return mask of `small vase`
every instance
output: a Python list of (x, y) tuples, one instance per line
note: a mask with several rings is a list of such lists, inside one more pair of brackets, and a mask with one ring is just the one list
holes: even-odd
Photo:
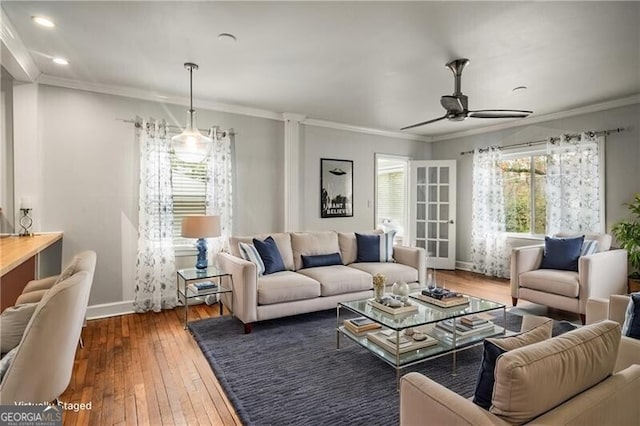
[(380, 301), (384, 296), (384, 284), (380, 284), (382, 285), (374, 285), (374, 297), (376, 301)]

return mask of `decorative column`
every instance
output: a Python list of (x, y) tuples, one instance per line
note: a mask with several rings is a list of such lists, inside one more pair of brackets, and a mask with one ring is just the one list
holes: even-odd
[(300, 231), (300, 125), (306, 117), (304, 115), (289, 113), (283, 113), (284, 123), (284, 229), (286, 231)]

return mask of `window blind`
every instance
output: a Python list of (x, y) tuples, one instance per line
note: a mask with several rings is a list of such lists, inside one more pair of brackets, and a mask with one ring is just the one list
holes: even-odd
[(193, 249), (194, 240), (181, 237), (181, 226), (183, 217), (187, 215), (206, 215), (206, 200), (208, 163), (208, 159), (200, 163), (190, 163), (182, 161), (173, 153), (171, 158), (172, 176), (172, 185), (174, 218), (173, 225), (174, 247), (177, 249)]

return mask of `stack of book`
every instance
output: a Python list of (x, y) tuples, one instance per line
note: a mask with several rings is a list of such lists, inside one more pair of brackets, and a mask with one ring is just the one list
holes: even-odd
[(348, 319), (343, 322), (345, 329), (357, 335), (362, 335), (367, 333), (367, 332), (381, 328), (381, 325), (367, 318), (363, 317), (357, 317), (359, 318)]
[(453, 319), (445, 320), (437, 323), (436, 328), (452, 334), (455, 332), (456, 336), (461, 337), (465, 337), (479, 333), (494, 330), (494, 324), (487, 320), (474, 316), (469, 317), (463, 317), (455, 321), (455, 328)]
[(466, 297), (461, 295), (451, 296), (443, 298), (437, 298), (423, 291), (424, 292), (409, 296), (416, 299), (439, 307), (446, 308), (454, 307), (468, 304), (470, 300)]
[(426, 336), (426, 340), (417, 341), (400, 333), (400, 338), (399, 342), (396, 342), (396, 332), (392, 330), (383, 331), (367, 334), (367, 339), (383, 349), (395, 355), (397, 349), (400, 354), (423, 348), (439, 344), (437, 340), (430, 336)]
[(196, 295), (208, 292), (208, 291), (217, 289), (218, 285), (217, 284), (210, 281), (202, 281), (204, 282), (193, 283), (188, 285), (188, 289), (192, 294), (196, 294)]
[(388, 306), (372, 299), (367, 302), (374, 308), (393, 315), (414, 313), (418, 311), (418, 307), (415, 305), (411, 305), (395, 307)]

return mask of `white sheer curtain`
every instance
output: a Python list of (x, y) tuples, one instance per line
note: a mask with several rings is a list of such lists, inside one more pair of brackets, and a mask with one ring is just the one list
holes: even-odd
[(232, 235), (232, 201), (233, 197), (232, 188), (233, 179), (232, 178), (232, 138), (227, 131), (223, 137), (220, 133), (214, 132), (213, 145), (208, 166), (209, 166), (206, 197), (207, 205), (207, 215), (220, 215), (221, 237), (209, 240), (209, 246), (210, 252), (214, 255), (224, 249), (228, 249), (227, 245), (228, 237)]
[(547, 234), (554, 234), (561, 231), (566, 232), (602, 232), (601, 204), (600, 195), (600, 160), (596, 136), (592, 133), (584, 133), (579, 137), (563, 136), (549, 141), (548, 147), (546, 186), (547, 208)]
[(493, 147), (483, 149), (475, 149), (473, 159), (472, 214), (471, 251), (472, 267), (473, 271), (492, 276), (503, 277), (509, 277), (509, 258), (510, 254), (506, 243), (503, 186), (503, 173), (499, 165), (500, 155), (500, 149)]
[(136, 312), (158, 311), (175, 307), (177, 303), (174, 248), (172, 231), (173, 213), (170, 154), (171, 142), (165, 122), (151, 120), (144, 120), (136, 132), (140, 148), (140, 172), (138, 242), (133, 306)]

